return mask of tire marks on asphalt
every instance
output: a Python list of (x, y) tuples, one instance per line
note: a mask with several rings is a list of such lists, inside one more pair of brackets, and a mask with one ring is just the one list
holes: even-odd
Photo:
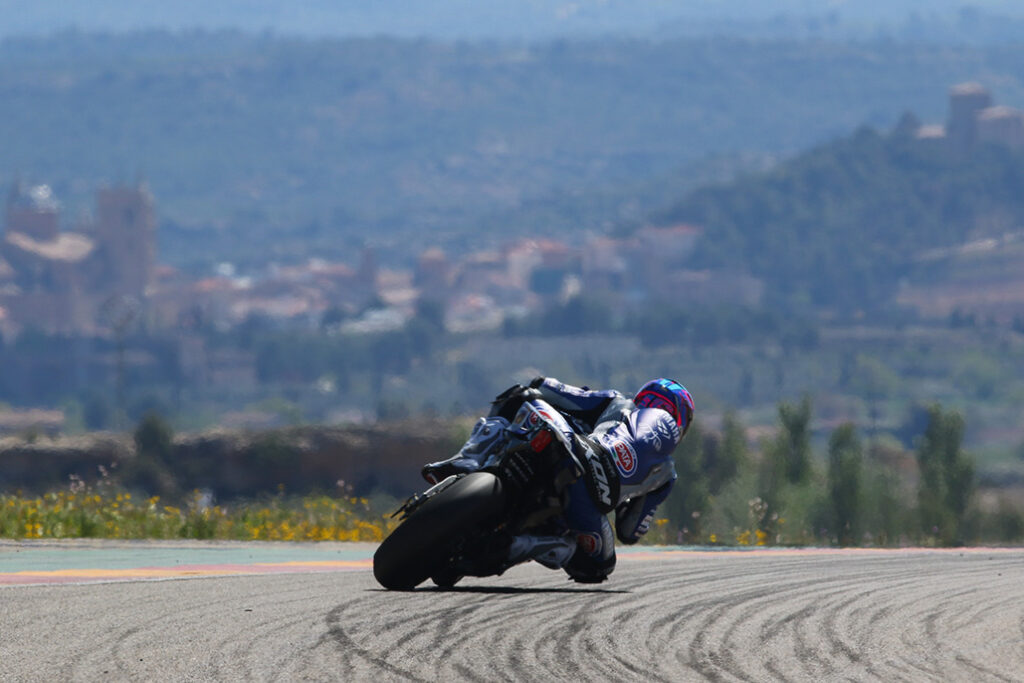
[[(546, 596), (526, 592), (468, 601), (458, 621), (421, 620), (416, 628), (438, 630), (431, 647), (444, 656), (431, 672), (432, 677), (455, 676), (472, 680), (508, 680), (540, 671), (556, 678), (590, 677), (611, 679), (818, 680), (822, 678), (893, 679), (950, 676), (1002, 678), (1024, 667), (1024, 656), (1010, 648), (1001, 648), (990, 659), (984, 642), (964, 638), (966, 629), (988, 632), (994, 613), (992, 607), (1008, 600), (1005, 591), (994, 593), (981, 574), (992, 574), (976, 554), (955, 562), (950, 553), (807, 554), (800, 557), (775, 557), (768, 553), (746, 557), (675, 557), (670, 560), (623, 564), (609, 585), (630, 592), (625, 597), (615, 594)], [(449, 608), (470, 599), (464, 591), (425, 592), (393, 595), (420, 610), (420, 594)], [(486, 661), (466, 660), (466, 652), (490, 653)], [(508, 586), (518, 569), (490, 582)], [(494, 636), (506, 632), (519, 633), (506, 643)], [(1020, 558), (1002, 559), (1009, 568), (1020, 566)], [(533, 573), (548, 586), (547, 573), (534, 568)], [(1012, 620), (1010, 632), (1016, 635), (1021, 622)], [(958, 651), (956, 640), (971, 644)], [(1014, 592), (1024, 599), (1019, 583)]]
[(591, 587), (569, 583), (558, 573), (535, 566), (517, 567), (500, 577), (467, 580), (451, 591), (388, 592), (378, 589), (369, 572), (246, 577), (76, 586), (23, 587), (0, 590), (1, 678), (81, 680), (450, 680), (485, 681), (552, 680), (755, 681), (778, 680), (1018, 680), (1024, 665), (1024, 551), (787, 552), (654, 554), (641, 560), (621, 562), (610, 582)]

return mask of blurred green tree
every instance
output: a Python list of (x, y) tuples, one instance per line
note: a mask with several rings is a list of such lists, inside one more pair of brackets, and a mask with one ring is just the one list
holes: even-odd
[(845, 423), (836, 429), (830, 437), (829, 447), (828, 481), (829, 503), (833, 526), (840, 546), (858, 545), (861, 529), (861, 489), (863, 454), (861, 442), (852, 423)]
[(778, 521), (781, 517), (786, 487), (803, 484), (811, 473), (811, 453), (809, 427), (811, 415), (811, 400), (806, 394), (798, 404), (783, 402), (778, 405), (779, 431), (774, 438), (765, 442), (758, 473), (758, 488), (763, 509), (760, 518), (760, 530), (772, 537), (778, 534)]
[(783, 458), (786, 481), (794, 484), (803, 482), (810, 473), (811, 461), (810, 433), (809, 428), (811, 416), (811, 399), (806, 394), (797, 405), (784, 402), (779, 405), (778, 412), (782, 430), (779, 436), (779, 455)]
[(708, 481), (708, 489), (711, 494), (717, 494), (726, 485), (736, 477), (741, 468), (745, 466), (748, 457), (746, 432), (733, 410), (728, 410), (724, 416), (721, 437), (705, 439), (704, 450), (704, 468)]
[(127, 463), (122, 475), (126, 485), (132, 488), (140, 489), (148, 494), (157, 493), (165, 497), (172, 496), (178, 493), (179, 488), (174, 468), (173, 445), (173, 432), (166, 420), (156, 413), (148, 413), (139, 422), (133, 435), (137, 455)]
[(664, 513), (673, 528), (680, 532), (685, 543), (701, 539), (702, 518), (709, 506), (708, 480), (704, 467), (704, 457), (705, 441), (699, 422), (695, 421), (688, 431), (687, 435), (677, 447), (674, 453), (675, 467), (678, 477), (671, 493), (665, 504)]
[(924, 533), (944, 545), (958, 545), (966, 542), (965, 525), (968, 509), (976, 484), (973, 460), (964, 453), (961, 447), (964, 433), (964, 420), (956, 411), (944, 412), (940, 405), (933, 405), (929, 410), (929, 421), (918, 447), (916, 455), (920, 473), (918, 500), (920, 519)]
[(149, 412), (141, 419), (133, 434), (137, 454), (141, 457), (151, 458), (165, 465), (171, 465), (173, 460), (172, 456), (173, 448), (173, 431), (168, 423), (158, 414), (154, 412)]

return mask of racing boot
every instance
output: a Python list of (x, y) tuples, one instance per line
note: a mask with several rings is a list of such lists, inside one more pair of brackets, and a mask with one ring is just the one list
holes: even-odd
[(422, 476), (431, 484), (435, 484), (450, 476), (478, 471), (489, 455), (503, 443), (509, 422), (499, 416), (489, 418), (481, 418), (476, 422), (469, 438), (457, 454), (446, 460), (427, 464), (421, 471)]
[(531, 560), (536, 561), (549, 569), (559, 569), (567, 564), (575, 552), (576, 548), (576, 539), (566, 536), (550, 536), (520, 535), (514, 537), (508, 551), (507, 561), (512, 565)]
[(434, 485), (450, 476), (477, 471), (481, 465), (476, 460), (458, 454), (446, 460), (429, 463), (422, 468), (421, 474), (428, 483)]

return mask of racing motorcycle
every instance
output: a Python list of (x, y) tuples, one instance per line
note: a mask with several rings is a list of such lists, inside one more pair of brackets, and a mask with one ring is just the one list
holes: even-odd
[(457, 457), (470, 458), (481, 464), (479, 470), (451, 475), (428, 489), (409, 498), (395, 514), (402, 521), (377, 549), (373, 559), (374, 577), (383, 587), (393, 590), (410, 590), (430, 578), (438, 586), (451, 587), (464, 576), (490, 576), (507, 570), (506, 553), (512, 536), (524, 533), (548, 534), (556, 528), (568, 502), (568, 487), (587, 471), (598, 496), (613, 500), (606, 465), (592, 449), (579, 446), (581, 437), (571, 428), (563, 415), (536, 395), (523, 401), (511, 421), (500, 415), (480, 419)]

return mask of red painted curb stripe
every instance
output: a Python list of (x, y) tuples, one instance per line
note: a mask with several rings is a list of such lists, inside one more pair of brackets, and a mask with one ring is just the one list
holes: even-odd
[(178, 565), (171, 567), (146, 567), (123, 569), (69, 569), (46, 571), (27, 571), (0, 573), (0, 585), (14, 585), (125, 581), (182, 578), (203, 576), (207, 577), (264, 574), (313, 573), (365, 570), (372, 566), (372, 559), (350, 561), (324, 561), (236, 564), (192, 565)]
[[(268, 563), (198, 564), (164, 567), (144, 567), (124, 569), (69, 569), (45, 571), (25, 571), (0, 573), (0, 585), (33, 585), (171, 579), (177, 578), (299, 573), (317, 573), (367, 570), (372, 567), (372, 559), (340, 561), (304, 561)], [(627, 561), (646, 561), (685, 558), (695, 560), (711, 559), (725, 556), (754, 558), (777, 557), (808, 557), (834, 555), (923, 553), (941, 555), (952, 553), (978, 555), (1020, 551), (1012, 548), (966, 548), (944, 549), (920, 548), (878, 549), (778, 548), (722, 549), (688, 549), (652, 550), (631, 550), (619, 554), (619, 559)]]

